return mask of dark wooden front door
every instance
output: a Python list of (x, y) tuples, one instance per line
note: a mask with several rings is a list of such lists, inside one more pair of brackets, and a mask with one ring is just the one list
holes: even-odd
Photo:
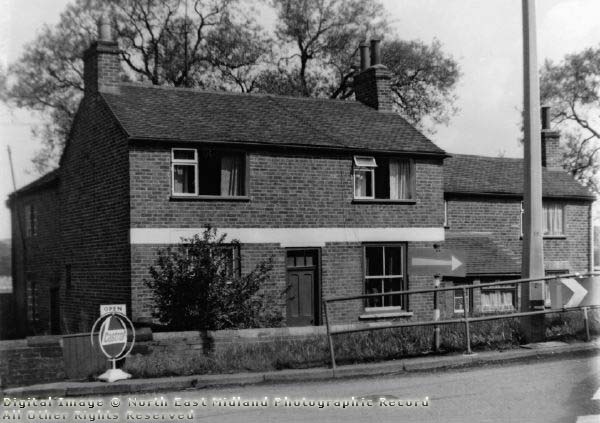
[(287, 256), (287, 326), (306, 326), (319, 324), (318, 319), (318, 250), (289, 250)]

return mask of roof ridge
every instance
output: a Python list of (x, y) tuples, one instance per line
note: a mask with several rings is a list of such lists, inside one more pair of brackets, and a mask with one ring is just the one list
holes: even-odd
[(244, 92), (226, 91), (222, 90), (193, 87), (179, 87), (164, 85), (157, 85), (141, 82), (121, 82), (116, 86), (122, 86), (135, 88), (150, 89), (175, 91), (193, 93), (204, 93), (231, 96), (246, 96), (272, 98), (284, 98), (301, 101), (310, 101), (337, 102), (341, 104), (359, 104), (362, 106), (369, 107), (359, 102), (351, 100), (334, 99), (327, 97), (307, 97), (287, 95), (279, 95), (270, 93), (254, 92)]
[(467, 154), (457, 153), (447, 152), (453, 157), (475, 158), (489, 159), (496, 160), (504, 160), (521, 161), (524, 159), (521, 157), (504, 157), (490, 156), (471, 154)]

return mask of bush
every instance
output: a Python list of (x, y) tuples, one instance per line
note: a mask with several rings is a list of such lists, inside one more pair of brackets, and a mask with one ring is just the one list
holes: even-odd
[(226, 234), (217, 235), (216, 229), (207, 227), (202, 236), (196, 235), (191, 238), (184, 238), (178, 246), (159, 250), (155, 265), (150, 267), (151, 279), (145, 279), (144, 283), (153, 291), (156, 307), (153, 315), (170, 330), (198, 330), (203, 331), (214, 330), (280, 326), (283, 316), (273, 297), (261, 292), (260, 288), (268, 282), (272, 265), (270, 260), (259, 263), (254, 270), (244, 276), (240, 275), (234, 251), (239, 251), (239, 242), (235, 240), (225, 244)]

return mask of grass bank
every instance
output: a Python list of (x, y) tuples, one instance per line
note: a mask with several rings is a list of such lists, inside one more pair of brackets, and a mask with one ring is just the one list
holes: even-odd
[[(206, 356), (201, 349), (179, 349), (175, 351), (150, 351), (147, 355), (138, 354), (128, 357), (122, 368), (139, 378), (200, 374), (231, 373), (330, 366), (329, 349), (326, 336), (308, 336), (303, 338), (285, 339), (276, 339), (266, 342), (225, 343), (219, 344)], [(433, 354), (433, 327), (412, 327), (408, 328), (385, 329), (333, 336), (337, 364), (349, 364), (390, 360)], [(493, 350), (502, 350), (519, 347), (524, 341), (517, 318), (471, 323), (471, 346), (474, 351)], [(581, 312), (571, 312), (546, 316), (546, 340), (563, 340), (584, 339), (585, 333)], [(465, 351), (465, 332), (463, 324), (441, 326), (442, 350), (446, 352), (456, 352)], [(593, 333), (600, 334), (600, 313), (596, 312), (591, 317), (591, 329)]]

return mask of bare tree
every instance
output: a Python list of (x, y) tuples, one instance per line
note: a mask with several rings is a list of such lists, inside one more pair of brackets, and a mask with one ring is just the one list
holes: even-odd
[(110, 13), (115, 26), (125, 65), (122, 79), (145, 80), (158, 85), (211, 87), (231, 90), (248, 91), (247, 80), (252, 78), (252, 70), (268, 52), (266, 38), (259, 26), (237, 9), (235, 0), (109, 0), (77, 0), (74, 4), (70, 4), (62, 14), (59, 23), (53, 27), (45, 26), (35, 40), (27, 46), (22, 56), (12, 64), (0, 80), (0, 98), (9, 104), (39, 113), (44, 123), (34, 129), (34, 135), (42, 140), (43, 146), (34, 159), (34, 165), (40, 173), (56, 165), (61, 153), (75, 112), (83, 93), (83, 52), (96, 37), (97, 22), (102, 14)]
[(598, 178), (598, 172), (600, 168), (600, 47), (586, 49), (578, 53), (566, 55), (562, 61), (557, 64), (547, 60), (541, 71), (541, 92), (542, 102), (551, 106), (553, 123), (563, 131), (564, 147), (564, 166), (573, 175), (596, 193), (600, 193), (600, 182)]

